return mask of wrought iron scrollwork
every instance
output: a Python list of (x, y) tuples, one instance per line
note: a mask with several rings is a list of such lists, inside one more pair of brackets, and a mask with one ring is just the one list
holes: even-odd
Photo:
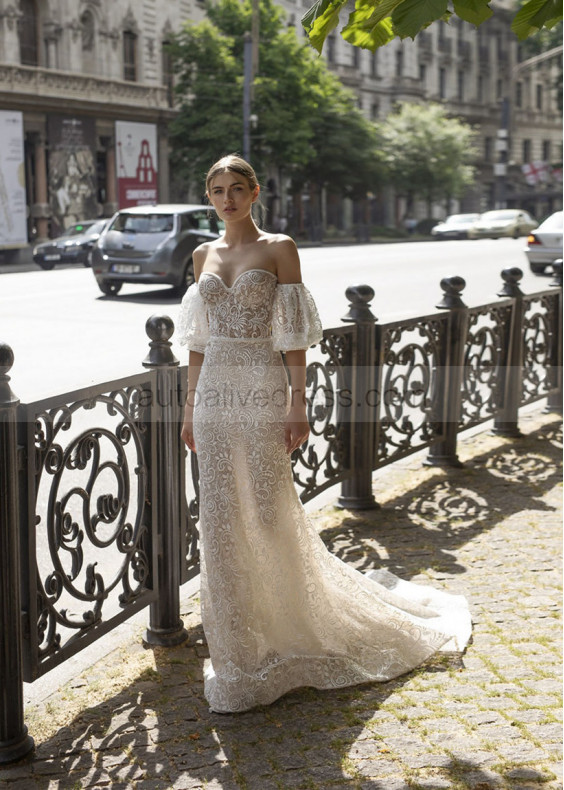
[(494, 415), (502, 402), (506, 360), (512, 309), (511, 305), (488, 305), (482, 308), (471, 309), (469, 313), (462, 385), (463, 391), (462, 404), (461, 427), (470, 427), (490, 418)]
[(555, 331), (558, 306), (557, 295), (553, 293), (548, 293), (541, 296), (524, 297), (523, 336), (523, 374), (521, 403), (525, 404), (537, 399), (550, 390), (551, 379), (552, 344), (556, 342)]
[(437, 371), (441, 363), (440, 351), (446, 321), (441, 316), (415, 321), (409, 321), (384, 327), (382, 338), (382, 358), (379, 431), (376, 455), (376, 465), (387, 463), (428, 444), (434, 434), (437, 416), (435, 398)]
[(294, 481), (304, 502), (312, 498), (325, 488), (342, 479), (347, 463), (346, 420), (341, 418), (349, 396), (345, 379), (345, 369), (351, 358), (352, 333), (350, 328), (346, 327), (341, 330), (330, 330), (325, 332), (320, 344), (321, 353), (327, 357), (326, 361), (313, 361), (307, 367), (306, 377), (307, 397), (307, 413), (310, 426), (310, 437), (305, 447), (298, 450), (293, 454), (292, 460)]
[[(151, 391), (134, 386), (106, 394), (100, 394), (39, 412), (35, 417), (34, 438), (36, 486), (36, 515), (37, 571), (37, 625), (40, 659), (56, 653), (62, 645), (61, 629), (69, 629), (73, 634), (82, 633), (101, 621), (104, 607), (124, 609), (150, 588), (152, 568), (150, 516), (150, 494), (145, 439), (148, 432), (144, 403), (150, 404)], [(96, 425), (92, 428), (92, 417), (85, 412), (95, 412)]]

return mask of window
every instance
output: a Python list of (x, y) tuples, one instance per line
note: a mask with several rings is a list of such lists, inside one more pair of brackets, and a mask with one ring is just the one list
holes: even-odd
[(360, 56), (361, 52), (360, 51), (356, 46), (353, 50), (352, 59), (352, 63), (353, 67), (358, 68), (356, 69), (360, 68)]
[(376, 77), (378, 73), (378, 59), (377, 55), (378, 51), (377, 50), (372, 54), (371, 61), (371, 75), (372, 77)]
[(536, 109), (541, 110), (543, 109), (543, 85), (541, 84), (537, 84), (536, 87)]
[(335, 63), (335, 35), (333, 34), (328, 37), (327, 42), (327, 61), (332, 64)]
[(161, 48), (161, 59), (162, 83), (167, 89), (167, 91), (169, 106), (173, 106), (173, 79), (172, 56), (168, 48), (171, 43), (166, 39), (164, 39)]
[(502, 98), (503, 92), (503, 80), (499, 78), (496, 82), (496, 98), (498, 99)]
[(426, 64), (421, 63), (420, 65), (419, 63), (419, 79), (424, 85), (426, 81), (427, 72), (426, 69)]
[(86, 73), (91, 73), (95, 72), (95, 23), (93, 13), (89, 10), (85, 10), (80, 17), (81, 33), (82, 58), (83, 68)]
[(439, 70), (439, 95), (441, 99), (446, 98), (446, 85), (447, 73), (445, 68), (441, 67)]
[(484, 140), (484, 158), (486, 162), (491, 162), (493, 158), (493, 137), (486, 137)]
[(465, 76), (464, 71), (459, 70), (457, 74), (457, 97), (460, 102), (464, 101)]
[(22, 65), (39, 66), (39, 55), (38, 16), (35, 0), (20, 0), (20, 9), (22, 14), (18, 22), (18, 30), (20, 50), (20, 61)]
[(550, 162), (551, 156), (551, 140), (543, 140), (542, 145), (542, 160), (546, 162)]
[(483, 102), (484, 100), (484, 79), (482, 75), (478, 75), (477, 92), (477, 98), (478, 102)]
[(136, 54), (136, 48), (137, 38), (134, 32), (127, 30), (123, 32), (123, 50), (124, 72), (124, 80), (131, 81), (136, 81), (137, 77)]
[(403, 56), (404, 54), (402, 49), (398, 49), (396, 52), (396, 76), (403, 76)]
[(371, 107), (371, 116), (372, 120), (377, 120), (379, 117), (379, 104), (377, 103), (373, 103)]
[(515, 104), (517, 108), (521, 108), (523, 103), (523, 84), (521, 81), (517, 81), (515, 88)]
[(522, 158), (524, 163), (527, 163), (531, 161), (531, 139), (524, 139), (522, 145)]

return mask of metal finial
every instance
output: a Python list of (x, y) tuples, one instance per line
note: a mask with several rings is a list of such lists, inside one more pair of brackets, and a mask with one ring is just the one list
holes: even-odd
[(375, 295), (375, 291), (370, 285), (363, 284), (349, 286), (346, 290), (345, 294), (350, 303), (348, 312), (343, 316), (341, 320), (346, 322), (365, 323), (374, 323), (378, 320), (373, 314), (370, 309), (370, 304)]
[(504, 282), (501, 290), (496, 294), (501, 297), (510, 297), (521, 296), (522, 294), (519, 284), (523, 277), (523, 271), (517, 267), (510, 267), (502, 271), (501, 276)]
[(466, 281), (460, 276), (454, 275), (442, 279), (440, 284), (443, 291), (443, 297), (436, 307), (442, 309), (450, 309), (465, 308), (466, 306), (460, 295), (466, 286)]
[(170, 338), (173, 334), (174, 330), (174, 324), (171, 318), (165, 315), (161, 316), (157, 315), (153, 315), (147, 320), (145, 328), (147, 334), (151, 341), (149, 344), (149, 352), (142, 364), (146, 367), (169, 366), (179, 365), (179, 361), (172, 352)]

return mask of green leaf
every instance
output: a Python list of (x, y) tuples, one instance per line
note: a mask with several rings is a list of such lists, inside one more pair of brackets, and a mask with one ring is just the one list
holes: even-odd
[(455, 13), (462, 19), (476, 26), (478, 26), (492, 16), (493, 12), (489, 5), (490, 0), (453, 0), (453, 5)]
[(385, 45), (395, 38), (391, 17), (388, 17), (372, 26), (373, 27), (367, 27), (359, 25), (348, 25), (343, 29), (342, 34), (343, 38), (351, 44), (374, 52), (378, 48)]
[(408, 37), (415, 38), (416, 34), (423, 28), (442, 17), (447, 12), (448, 0), (403, 0), (403, 2), (395, 8), (392, 14), (392, 21), (396, 32), (402, 39)]
[(308, 34), (309, 40), (313, 47), (320, 53), (327, 37), (335, 28), (339, 21), (339, 12), (347, 0), (319, 0), (302, 16), (302, 23)]
[(390, 13), (403, 0), (383, 0), (375, 5), (365, 0), (359, 0), (355, 10), (350, 14), (348, 22), (341, 32), (344, 39), (353, 45), (374, 51), (379, 47), (389, 43), (394, 37), (394, 33)]
[(544, 26), (549, 28), (562, 19), (562, 2), (559, 0), (528, 0), (515, 16), (512, 23), (511, 28), (520, 40), (524, 40)]

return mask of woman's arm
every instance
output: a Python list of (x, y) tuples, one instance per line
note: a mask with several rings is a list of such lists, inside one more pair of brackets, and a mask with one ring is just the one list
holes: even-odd
[[(204, 354), (191, 350), (189, 354), (187, 385), (187, 396), (185, 405), (183, 423), (181, 431), (181, 437), (191, 451), (196, 452), (193, 431), (193, 413), (197, 394), (196, 393), (201, 368), (204, 358)], [(204, 244), (194, 250), (193, 257), (194, 275), (197, 283), (202, 271), (206, 255)]]

